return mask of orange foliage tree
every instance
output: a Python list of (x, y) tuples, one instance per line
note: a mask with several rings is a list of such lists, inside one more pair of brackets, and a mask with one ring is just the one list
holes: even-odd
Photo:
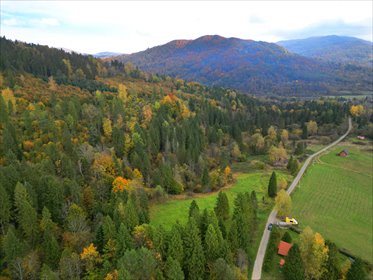
[(128, 180), (120, 176), (116, 177), (112, 184), (112, 192), (116, 193), (117, 192), (122, 192), (126, 189), (128, 189), (129, 184)]

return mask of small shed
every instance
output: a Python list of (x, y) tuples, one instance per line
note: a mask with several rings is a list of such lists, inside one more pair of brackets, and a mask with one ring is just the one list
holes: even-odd
[(279, 263), (281, 268), (282, 266), (283, 268), (283, 266), (285, 263), (285, 259), (281, 258)]
[(342, 151), (338, 153), (338, 156), (343, 157), (347, 157), (349, 155), (349, 151), (346, 149), (342, 150)]
[(360, 140), (365, 140), (365, 136), (360, 135), (356, 137), (359, 139)]
[(289, 251), (292, 246), (292, 244), (284, 241), (280, 241), (279, 245), (278, 246), (278, 254), (283, 256), (287, 256)]

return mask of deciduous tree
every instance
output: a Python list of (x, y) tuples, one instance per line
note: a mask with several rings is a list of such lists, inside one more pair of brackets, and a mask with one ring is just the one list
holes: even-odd
[(279, 216), (287, 216), (290, 214), (292, 206), (292, 202), (290, 197), (288, 193), (285, 190), (281, 189), (277, 194), (276, 198), (275, 199), (275, 206)]

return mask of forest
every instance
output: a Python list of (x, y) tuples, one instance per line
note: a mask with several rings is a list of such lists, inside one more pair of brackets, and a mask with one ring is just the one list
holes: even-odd
[[(338, 102), (334, 100), (270, 100), (251, 97), (230, 89), (207, 87), (197, 83), (143, 72), (129, 64), (125, 65), (116, 61), (106, 63), (91, 57), (42, 46), (10, 41), (1, 37), (0, 94), (0, 277), (11, 279), (245, 279), (246, 253), (252, 242), (251, 235), (256, 226), (257, 199), (255, 192), (239, 194), (230, 206), (223, 192), (219, 194), (214, 211), (200, 210), (195, 202), (190, 205), (188, 222), (184, 224), (176, 223), (170, 231), (149, 225), (149, 206), (163, 197), (184, 193), (206, 193), (217, 191), (233, 181), (231, 166), (233, 162), (244, 162), (249, 156), (268, 155), (273, 165), (286, 165), (292, 155), (292, 162), (300, 160), (306, 148), (305, 141), (317, 131), (328, 141), (337, 137), (352, 105), (351, 101)], [(361, 128), (366, 128), (373, 116), (360, 113), (355, 116)]]

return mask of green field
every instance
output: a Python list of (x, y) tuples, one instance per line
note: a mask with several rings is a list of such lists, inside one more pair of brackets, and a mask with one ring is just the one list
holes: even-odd
[[(196, 201), (200, 209), (213, 209), (215, 205), (218, 193), (218, 192), (211, 194), (207, 194), (197, 195), (194, 197), (183, 199), (169, 199), (166, 203), (152, 205), (150, 208), (150, 220), (152, 225), (157, 226), (161, 225), (168, 229), (177, 221), (183, 223), (187, 220), (188, 216), (189, 207), (193, 199)], [(237, 193), (244, 192), (250, 192), (255, 190), (256, 192), (259, 204), (259, 215), (263, 214), (263, 218), (265, 218), (266, 210), (270, 210), (273, 205), (272, 203), (267, 205), (262, 203), (263, 194), (267, 194), (267, 189), (269, 178), (271, 173), (263, 171), (264, 172), (260, 172), (245, 174), (239, 174), (236, 179), (236, 182), (230, 187), (223, 190), (227, 195), (230, 202), (231, 211), (233, 208), (233, 202)], [(284, 177), (290, 181), (290, 176), (277, 171), (278, 177)]]
[[(373, 220), (372, 216), (373, 210), (373, 179), (372, 175), (373, 165), (373, 158), (370, 146), (363, 146), (353, 145), (349, 143), (342, 143), (316, 161), (307, 171), (299, 186), (292, 197), (293, 205), (293, 214), (298, 219), (302, 228), (308, 225), (315, 231), (320, 232), (326, 239), (330, 239), (337, 244), (337, 246), (344, 248), (372, 263), (373, 257), (373, 247), (372, 243), (373, 237), (372, 231), (373, 225)], [(335, 154), (345, 148), (349, 149), (350, 155), (345, 158), (339, 157)]]

